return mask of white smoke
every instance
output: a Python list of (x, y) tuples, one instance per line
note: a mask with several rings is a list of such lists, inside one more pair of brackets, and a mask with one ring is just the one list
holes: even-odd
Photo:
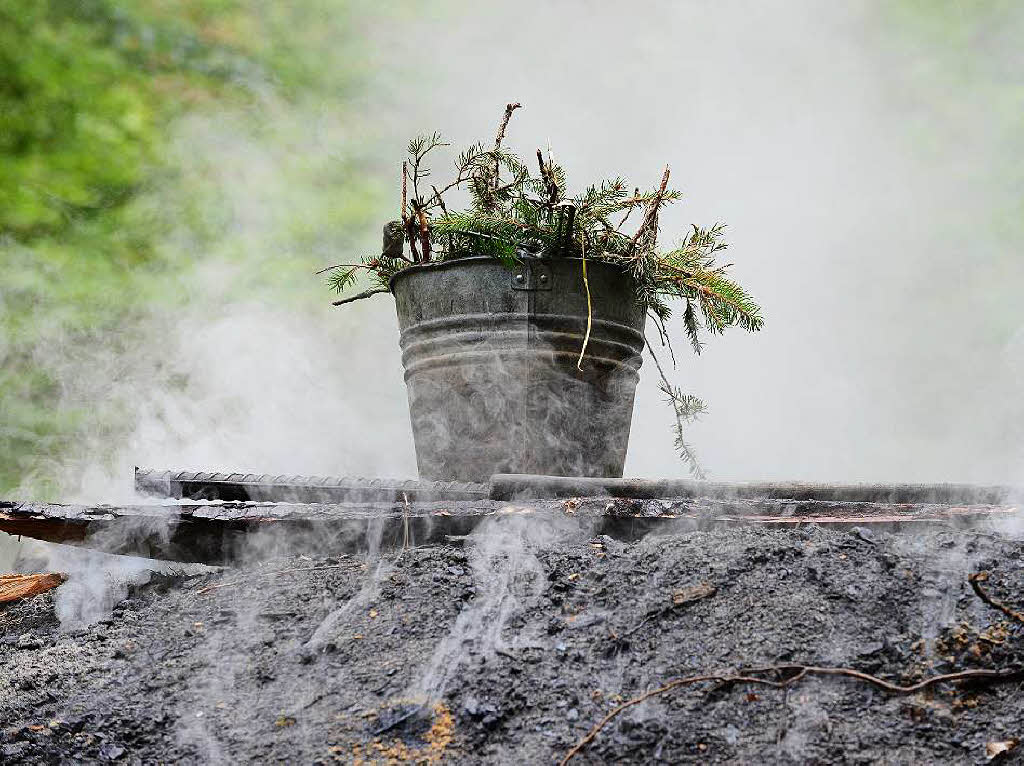
[(575, 522), (546, 514), (542, 516), (509, 507), (481, 524), (467, 540), (474, 593), (473, 601), (460, 612), (447, 636), (439, 642), (412, 693), (412, 697), (441, 698), (449, 682), (469, 657), (489, 658), (497, 651), (545, 645), (539, 636), (506, 631), (510, 618), (535, 603), (545, 592), (547, 573), (537, 553), (560, 540), (580, 535), (580, 528)]

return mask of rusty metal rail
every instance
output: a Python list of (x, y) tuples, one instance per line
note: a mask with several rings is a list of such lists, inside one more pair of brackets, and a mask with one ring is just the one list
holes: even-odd
[(339, 478), (310, 476), (157, 470), (135, 467), (135, 488), (141, 493), (164, 498), (245, 502), (342, 503), (380, 503), (443, 500), (480, 500), (489, 498), (490, 485), (465, 482), (428, 481), (349, 477)]

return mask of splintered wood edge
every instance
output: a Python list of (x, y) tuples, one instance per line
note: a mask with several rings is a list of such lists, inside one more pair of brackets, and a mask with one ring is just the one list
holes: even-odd
[(23, 536), (49, 542), (80, 542), (84, 540), (87, 534), (88, 522), (84, 520), (48, 517), (20, 513), (12, 514), (0, 512), (0, 531), (16, 536)]
[(59, 586), (67, 580), (67, 575), (63, 573), (39, 573), (35, 574), (14, 574), (0, 575), (0, 603), (6, 603), (41, 594)]

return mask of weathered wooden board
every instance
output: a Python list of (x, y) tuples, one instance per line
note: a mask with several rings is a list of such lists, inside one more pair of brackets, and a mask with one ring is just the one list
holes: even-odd
[(659, 500), (603, 497), (509, 503), (494, 500), (359, 504), (189, 503), (167, 505), (97, 506), (0, 502), (0, 531), (46, 541), (82, 545), (107, 552), (191, 562), (222, 563), (238, 556), (277, 552), (286, 548), (325, 552), (421, 545), (466, 535), (490, 519), (522, 514), (577, 524), (589, 535), (605, 534), (622, 539), (637, 539), (652, 532), (671, 533), (731, 524), (790, 526), (802, 524), (843, 525), (884, 525), (892, 530), (923, 523), (977, 525), (1018, 515), (1015, 506), (983, 504), (971, 505), (914, 504), (766, 499), (758, 500), (698, 498)]
[(59, 586), (67, 579), (66, 575), (59, 573), (37, 573), (35, 574), (14, 574), (0, 575), (0, 604), (34, 596)]

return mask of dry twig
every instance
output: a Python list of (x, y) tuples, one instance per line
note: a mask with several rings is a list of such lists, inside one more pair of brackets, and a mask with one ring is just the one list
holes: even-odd
[(660, 185), (648, 204), (642, 221), (632, 239), (630, 249), (634, 255), (638, 252), (642, 256), (647, 254), (647, 249), (651, 248), (657, 239), (659, 210), (665, 199), (671, 169), (666, 165)]
[(408, 169), (408, 165), (406, 161), (403, 161), (402, 166), (401, 204), (400, 205), (400, 216), (403, 223), (405, 223), (407, 218), (407, 191)]
[(418, 231), (421, 243), (422, 260), (426, 262), (430, 260), (431, 252), (431, 245), (429, 235), (429, 228), (425, 214), (418, 200), (413, 200), (413, 206), (417, 219), (419, 227)]
[(332, 306), (339, 306), (370, 297), (377, 294), (389, 292), (388, 290), (383, 288), (374, 288), (352, 296), (332, 302)]
[[(507, 104), (503, 118), (496, 133), (495, 146), (495, 155), (499, 152), (509, 122), (513, 112), (522, 106), (519, 102)], [(495, 191), (497, 191), (499, 186), (500, 160), (496, 155), (495, 159), (493, 180)]]
[(495, 146), (495, 150), (499, 150), (503, 141), (507, 127), (513, 112), (522, 106), (519, 102), (507, 104), (503, 118), (496, 133)]
[(984, 602), (990, 606), (1002, 612), (1013, 619), (1024, 624), (1024, 614), (990, 597), (981, 587), (980, 583), (988, 580), (988, 573), (984, 571), (978, 573), (969, 575), (968, 580), (976, 594)]
[(634, 634), (652, 620), (692, 602), (713, 596), (717, 593), (717, 588), (709, 583), (700, 583), (700, 584), (682, 589), (673, 593), (671, 603), (658, 609), (644, 617), (638, 624), (620, 636), (616, 635), (615, 639), (624, 639)]
[[(714, 673), (675, 679), (656, 689), (644, 693), (619, 705), (602, 718), (561, 760), (559, 766), (564, 766), (594, 740), (599, 732), (610, 722), (624, 711), (653, 697), (661, 695), (679, 687), (712, 681), (727, 685), (740, 683), (755, 684), (778, 688), (787, 687), (811, 675), (826, 676), (843, 676), (863, 681), (889, 693), (903, 695), (912, 694), (940, 683), (973, 680), (996, 682), (1024, 678), (1024, 668), (1008, 670), (969, 670), (934, 676), (908, 686), (901, 686), (850, 668), (821, 667), (798, 665), (780, 665), (745, 670), (740, 674)], [(756, 674), (791, 674), (780, 681), (763, 678)]]

